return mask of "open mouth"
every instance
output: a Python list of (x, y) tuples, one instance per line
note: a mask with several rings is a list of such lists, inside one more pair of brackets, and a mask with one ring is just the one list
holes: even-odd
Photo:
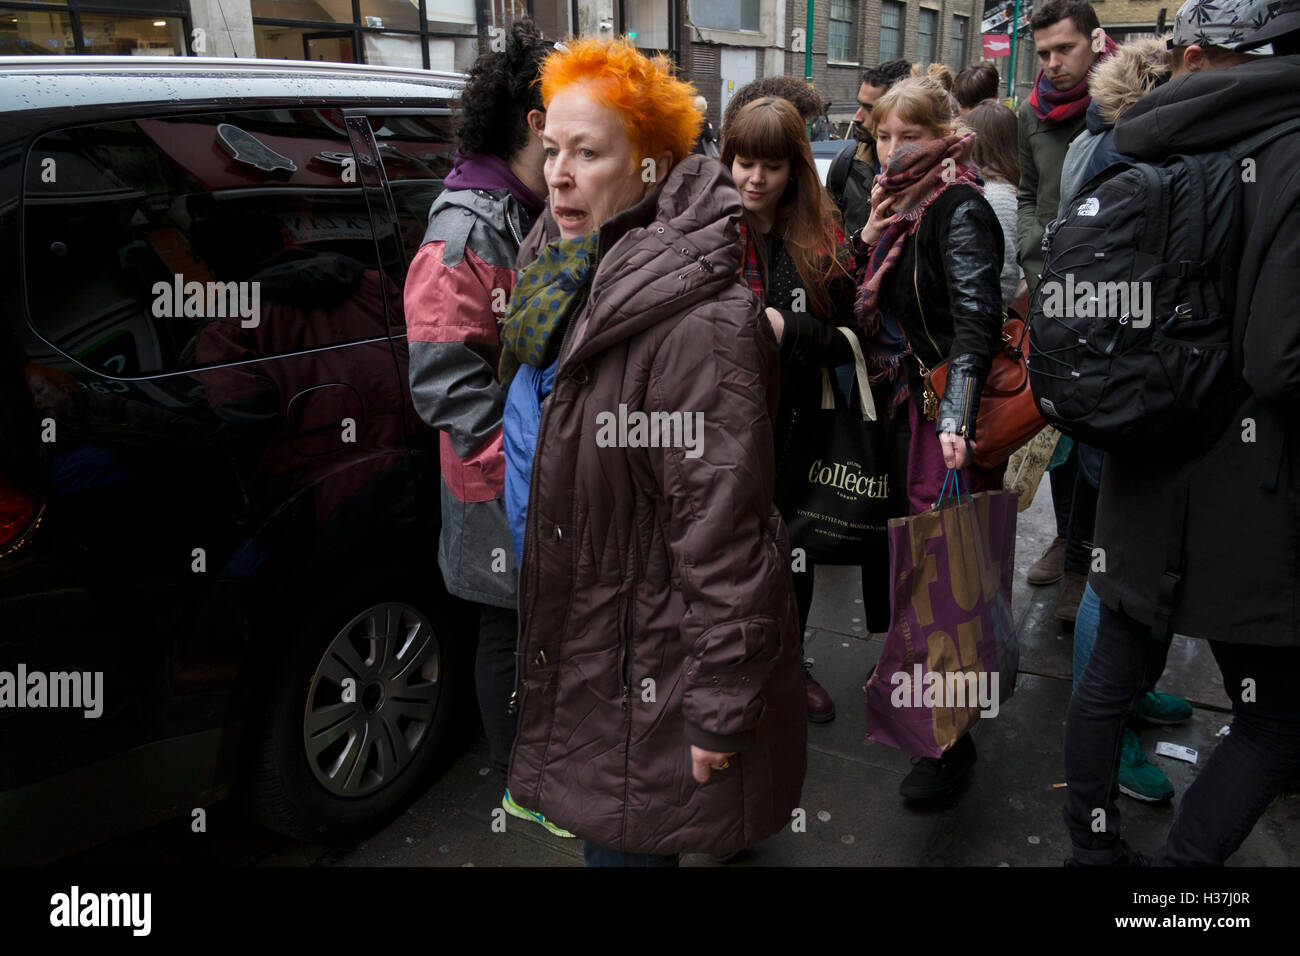
[(574, 226), (583, 222), (587, 219), (587, 212), (570, 207), (557, 207), (552, 210), (552, 215), (560, 225)]

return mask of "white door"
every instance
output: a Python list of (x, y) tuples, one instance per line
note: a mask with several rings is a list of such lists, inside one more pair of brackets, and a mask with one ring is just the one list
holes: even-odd
[(731, 98), (740, 88), (756, 79), (756, 50), (750, 49), (722, 47), (720, 61), (721, 85), (721, 111), (725, 112)]

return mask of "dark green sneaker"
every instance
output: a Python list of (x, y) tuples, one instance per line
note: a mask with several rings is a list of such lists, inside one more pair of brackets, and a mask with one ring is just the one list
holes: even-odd
[(1170, 799), (1174, 794), (1174, 788), (1162, 771), (1148, 760), (1141, 748), (1138, 735), (1127, 727), (1124, 732), (1118, 778), (1120, 792), (1132, 798), (1146, 802), (1162, 802)]
[(1191, 717), (1193, 712), (1192, 706), (1188, 701), (1168, 694), (1157, 692), (1148, 692), (1137, 700), (1137, 715), (1139, 719), (1154, 724), (1175, 724), (1185, 721)]

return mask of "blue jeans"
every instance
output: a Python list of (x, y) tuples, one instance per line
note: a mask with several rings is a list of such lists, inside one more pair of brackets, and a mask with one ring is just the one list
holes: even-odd
[(1077, 611), (1073, 634), (1073, 688), (1077, 689), (1096, 640), (1101, 604), (1097, 593), (1087, 584)]
[(599, 846), (584, 840), (583, 847), (585, 864), (589, 867), (678, 867), (680, 857), (676, 854), (668, 855), (646, 854), (631, 854)]
[[(1235, 851), (1300, 761), (1300, 702), (1293, 690), (1300, 677), (1300, 648), (1275, 648), (1210, 641), (1235, 713), (1231, 734), (1221, 742), (1181, 801), (1171, 832), (1156, 861), (1166, 865), (1218, 865)], [(1117, 778), (1122, 734), (1133, 703), (1163, 672), (1169, 644), (1152, 640), (1149, 628), (1102, 604), (1096, 642), (1069, 706), (1065, 745), (1065, 767), (1068, 790), (1064, 815), (1078, 863), (1109, 866), (1121, 857)], [(1242, 701), (1244, 679), (1254, 680), (1254, 700)], [(1099, 833), (1092, 830), (1095, 820), (1101, 824)]]

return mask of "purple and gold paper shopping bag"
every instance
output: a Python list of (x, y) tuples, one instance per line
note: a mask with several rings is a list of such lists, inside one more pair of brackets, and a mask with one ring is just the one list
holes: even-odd
[(889, 522), (891, 621), (884, 648), (866, 688), (868, 738), (916, 755), (939, 758), (983, 715), (992, 717), (1014, 690), (1019, 650), (1011, 609), (1017, 507), (1016, 494), (999, 491), (980, 493), (927, 512)]

